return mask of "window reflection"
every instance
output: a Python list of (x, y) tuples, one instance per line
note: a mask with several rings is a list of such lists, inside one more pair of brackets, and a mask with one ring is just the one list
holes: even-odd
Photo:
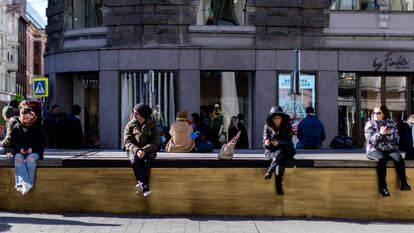
[(245, 8), (246, 0), (200, 0), (199, 3), (197, 13), (197, 25), (212, 25), (233, 26), (237, 25), (241, 26), (245, 25)]
[[(232, 136), (229, 131), (232, 117), (238, 117), (241, 113), (244, 117), (243, 123), (247, 130), (248, 138), (251, 139), (251, 124), (252, 114), (251, 109), (252, 97), (251, 90), (253, 73), (249, 72), (206, 71), (201, 72), (200, 87), (200, 116), (204, 118), (205, 124), (209, 129), (208, 137), (216, 148), (220, 148), (219, 135), (220, 131), (226, 135), (227, 140), (230, 140)], [(218, 110), (221, 114), (220, 118), (215, 117)]]
[(398, 116), (406, 116), (406, 77), (386, 77), (385, 95), (386, 101), (386, 105), (388, 108), (390, 112), (390, 118), (394, 118)]
[(379, 10), (381, 5), (381, 9), (385, 8), (394, 11), (413, 11), (414, 0), (390, 0), (384, 3), (379, 3), (382, 1), (376, 0), (331, 0), (331, 5), (330, 9), (337, 10)]
[(78, 29), (85, 28), (102, 26), (102, 14), (101, 10), (102, 4), (102, 0), (72, 0), (72, 22), (71, 29)]
[(356, 73), (343, 73), (339, 76), (338, 85), (338, 121), (339, 125), (338, 130), (339, 135), (343, 135), (354, 138), (356, 137), (355, 133), (356, 133), (354, 128), (356, 121), (355, 117), (356, 113)]

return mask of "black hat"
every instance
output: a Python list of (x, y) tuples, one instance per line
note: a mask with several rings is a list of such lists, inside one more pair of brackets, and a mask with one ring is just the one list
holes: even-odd
[(290, 121), (290, 116), (288, 114), (284, 113), (281, 107), (279, 106), (272, 106), (270, 110), (269, 114), (267, 118), (267, 122), (271, 122), (273, 117), (277, 116), (281, 116), (284, 123), (286, 123)]
[(134, 106), (136, 107), (133, 108), (134, 112), (136, 112), (142, 117), (146, 119), (148, 119), (151, 115), (151, 108), (147, 105), (143, 103), (140, 103)]

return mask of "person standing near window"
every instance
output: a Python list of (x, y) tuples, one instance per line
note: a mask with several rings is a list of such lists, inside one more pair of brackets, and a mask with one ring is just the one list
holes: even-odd
[(132, 165), (132, 166), (137, 183), (135, 187), (137, 194), (142, 192), (143, 196), (147, 197), (151, 192), (149, 185), (150, 165), (157, 155), (156, 153), (160, 142), (160, 132), (156, 125), (152, 120), (151, 116), (152, 110), (147, 104), (139, 103), (133, 108), (133, 112), (130, 120), (125, 127), (124, 136), (124, 142), (127, 153)]
[(389, 118), (389, 111), (385, 105), (377, 105), (374, 109), (373, 115), (371, 116), (371, 120), (367, 121), (365, 125), (366, 151), (368, 158), (378, 162), (377, 171), (379, 187), (379, 191), (382, 196), (386, 197), (391, 195), (387, 188), (386, 179), (386, 167), (388, 160), (393, 160), (395, 163), (396, 169), (401, 182), (400, 190), (405, 191), (411, 190), (411, 187), (408, 185), (405, 170), (405, 163), (398, 149), (399, 136), (396, 124), (391, 120)]

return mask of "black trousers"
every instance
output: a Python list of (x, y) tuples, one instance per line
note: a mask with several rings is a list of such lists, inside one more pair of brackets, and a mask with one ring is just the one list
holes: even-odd
[(394, 150), (388, 151), (382, 151), (376, 150), (369, 153), (368, 154), (368, 158), (378, 161), (377, 170), (378, 181), (379, 187), (380, 189), (387, 188), (386, 180), (387, 164), (388, 160), (392, 160), (394, 161), (396, 170), (401, 182), (401, 184), (407, 184), (407, 181), (405, 169), (405, 165), (404, 160), (399, 152)]
[(141, 182), (144, 186), (148, 186), (149, 182), (150, 172), (150, 167), (152, 160), (156, 157), (156, 153), (146, 153), (144, 157), (144, 158), (141, 159), (133, 153), (129, 152), (128, 154), (133, 170), (137, 182)]

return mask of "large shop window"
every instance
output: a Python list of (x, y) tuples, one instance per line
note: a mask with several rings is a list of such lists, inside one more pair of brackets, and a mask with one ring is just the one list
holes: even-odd
[[(252, 82), (253, 72), (235, 72), (206, 71), (201, 72), (200, 87), (200, 108), (201, 116), (206, 133), (215, 146), (216, 148), (220, 147), (219, 138), (220, 127), (228, 140), (233, 136), (231, 132), (232, 123), (231, 119), (241, 114), (245, 117), (241, 120), (247, 130), (248, 140), (247, 146), (242, 148), (251, 147), (251, 139), (252, 113), (251, 109), (252, 105)], [(214, 109), (216, 105), (219, 109)]]
[(400, 119), (405, 119), (409, 111), (407, 101), (407, 84), (410, 80), (409, 77), (401, 75), (380, 75), (348, 73), (341, 73), (339, 76), (338, 101), (338, 114), (339, 134), (348, 136), (354, 139), (358, 147), (363, 147), (365, 142), (364, 135), (364, 125), (371, 117), (374, 107), (378, 104), (385, 104), (390, 111), (390, 117), (395, 120)]
[[(376, 10), (380, 9), (380, 0), (332, 0), (331, 3), (331, 9), (336, 10)], [(414, 9), (414, 0), (388, 0), (388, 5), (389, 6), (385, 5), (389, 10), (396, 11), (413, 11)]]
[(299, 93), (294, 94), (291, 90), (291, 83), (293, 77), (291, 73), (280, 73), (278, 76), (278, 105), (282, 107), (284, 112), (285, 112), (291, 116), (294, 132), (297, 128), (297, 126), (302, 119), (306, 117), (305, 108), (311, 106), (315, 108), (316, 87), (315, 84), (315, 75), (311, 74), (300, 74), (299, 85)]
[(72, 0), (72, 29), (80, 29), (85, 28), (102, 26), (102, 14), (101, 10), (102, 4), (102, 0)]
[[(144, 103), (149, 105), (154, 110), (156, 109), (160, 117), (155, 121), (164, 127), (168, 127), (175, 119), (176, 108), (175, 103), (175, 83), (176, 73), (167, 71), (148, 71), (144, 72), (121, 72), (121, 135), (123, 135), (123, 131), (125, 126), (130, 119), (130, 115), (134, 106), (139, 103)], [(121, 140), (121, 146), (123, 141)]]
[(237, 25), (241, 26), (245, 25), (245, 10), (246, 0), (199, 0), (199, 3), (197, 11), (197, 25), (216, 25), (233, 26)]

